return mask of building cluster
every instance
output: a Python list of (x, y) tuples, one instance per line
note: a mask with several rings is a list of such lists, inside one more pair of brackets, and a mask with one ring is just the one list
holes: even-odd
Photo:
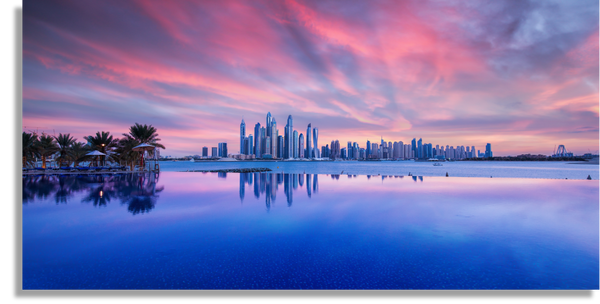
[(491, 144), (487, 143), (485, 152), (476, 151), (474, 146), (444, 146), (436, 145), (435, 147), (430, 143), (423, 143), (421, 138), (417, 141), (415, 137), (411, 142), (406, 144), (402, 141), (396, 142), (387, 142), (382, 139), (380, 143), (366, 141), (366, 148), (361, 148), (358, 143), (349, 141), (346, 147), (341, 148), (339, 140), (332, 141), (330, 145), (322, 146), (321, 151), (322, 156), (332, 159), (357, 160), (395, 160), (418, 159), (450, 159), (457, 160), (469, 158), (488, 157), (492, 157)]
[(240, 125), (240, 153), (234, 157), (241, 159), (313, 159), (320, 158), (321, 154), (318, 148), (318, 128), (313, 128), (309, 122), (306, 132), (306, 136), (294, 129), (292, 115), (288, 116), (282, 135), (280, 135), (275, 118), (269, 112), (266, 117), (266, 122), (263, 127), (258, 121), (254, 127), (254, 133), (246, 135), (246, 125), (243, 119)]
[(382, 139), (380, 143), (367, 141), (365, 147), (361, 148), (357, 142), (348, 142), (346, 147), (341, 147), (338, 139), (318, 149), (318, 128), (312, 128), (310, 122), (304, 135), (293, 128), (293, 117), (289, 115), (282, 134), (280, 135), (275, 118), (269, 112), (266, 117), (266, 121), (263, 127), (258, 121), (254, 126), (253, 132), (246, 132), (246, 125), (243, 118), (240, 125), (239, 154), (232, 155), (228, 154), (227, 143), (219, 143), (217, 147), (213, 147), (209, 156), (208, 147), (203, 147), (201, 158), (214, 158), (233, 157), (239, 159), (322, 159), (320, 158), (351, 160), (396, 160), (419, 159), (444, 159), (459, 160), (469, 158), (493, 157), (490, 143), (486, 144), (486, 149), (483, 154), (473, 146), (442, 146), (429, 143), (423, 143), (422, 139), (413, 138), (411, 142), (387, 142)]

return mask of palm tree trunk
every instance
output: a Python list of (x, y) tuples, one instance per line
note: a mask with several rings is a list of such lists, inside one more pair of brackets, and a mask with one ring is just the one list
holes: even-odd
[(46, 166), (46, 156), (42, 156), (42, 168), (44, 168), (45, 170)]
[(27, 167), (26, 166), (27, 161), (26, 156), (23, 156), (22, 158), (23, 164), (23, 168)]

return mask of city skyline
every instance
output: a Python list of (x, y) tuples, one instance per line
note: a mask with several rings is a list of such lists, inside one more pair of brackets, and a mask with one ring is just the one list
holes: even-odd
[[(345, 3), (342, 10), (339, 3), (302, 1), (276, 2), (239, 2), (59, 1), (25, 1), (23, 15), (23, 131), (70, 133), (79, 140), (98, 131), (108, 131), (117, 138), (132, 121), (155, 126), (167, 149), (160, 153), (175, 156), (201, 154), (203, 148), (227, 141), (230, 153), (238, 150), (239, 116), (246, 121), (246, 135), (253, 134), (255, 122), (265, 123), (264, 111), (280, 119), (279, 134), (288, 142), (295, 142), (294, 130), (313, 138), (305, 129), (309, 122), (318, 127), (318, 147), (336, 140), (361, 143), (382, 138), (393, 141), (419, 139), (442, 146), (466, 143), (483, 151), (486, 143), (492, 143), (494, 155), (551, 154), (560, 144), (576, 154), (598, 152), (598, 3), (590, 1), (564, 2), (424, 3), (420, 1)], [(294, 129), (285, 132), (288, 114), (294, 117)]]

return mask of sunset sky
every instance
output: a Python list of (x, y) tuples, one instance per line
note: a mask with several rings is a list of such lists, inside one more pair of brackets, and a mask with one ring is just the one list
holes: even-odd
[(366, 140), (409, 141), (415, 137), (434, 145), (467, 145), (483, 151), (487, 142), (491, 143), (495, 155), (550, 154), (559, 143), (575, 154), (598, 153), (599, 137), (599, 1), (372, 1), (81, 1), (23, 1), (23, 131), (70, 133), (83, 142), (83, 137), (103, 130), (120, 137), (135, 122), (155, 125), (166, 149), (161, 155), (181, 156), (200, 153), (203, 146), (216, 147), (218, 142), (228, 142), (230, 152), (239, 152), (239, 125), (243, 117), (249, 134), (257, 121), (264, 125), (266, 115), (270, 110), (282, 135), (288, 114), (293, 116), (295, 129), (305, 134), (308, 123), (319, 128), (319, 147), (338, 138), (344, 147), (347, 141), (356, 141), (364, 149)]

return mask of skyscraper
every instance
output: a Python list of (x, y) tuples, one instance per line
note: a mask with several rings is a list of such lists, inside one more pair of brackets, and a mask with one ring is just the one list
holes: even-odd
[(247, 153), (246, 152), (244, 148), (244, 138), (246, 137), (245, 132), (246, 134), (246, 126), (244, 120), (242, 119), (240, 126), (240, 147), (239, 145), (240, 151), (239, 149), (240, 153), (241, 154), (249, 154), (249, 150)]
[(289, 158), (293, 158), (293, 145), (294, 147), (293, 140), (293, 120), (292, 115), (289, 115), (287, 121), (285, 137), (285, 144), (284, 142), (285, 148), (285, 153), (284, 157)]
[(202, 148), (202, 157), (208, 157), (208, 146), (207, 148), (206, 146)]
[(307, 128), (306, 143), (306, 156), (304, 156), (308, 159), (312, 159), (312, 148), (311, 144), (312, 138), (312, 131), (311, 124), (309, 123)]
[(266, 117), (266, 123), (265, 127), (267, 131), (266, 135), (264, 136), (271, 136), (271, 129), (272, 121), (272, 117), (270, 112), (269, 111)]
[(267, 153), (265, 144), (266, 134), (266, 129), (265, 127), (261, 127), (260, 130), (260, 156), (262, 157), (263, 154)]
[(218, 156), (221, 157), (226, 158), (228, 154), (227, 147), (227, 143), (225, 142), (223, 142), (218, 144)]
[(411, 140), (412, 156), (414, 158), (416, 158), (418, 154), (417, 149), (417, 147), (416, 138), (413, 138), (412, 142)]
[(313, 131), (313, 147), (314, 153), (313, 157), (318, 158), (320, 157), (320, 152), (318, 148), (318, 128), (314, 128)]
[(254, 132), (254, 150), (255, 156), (256, 158), (260, 158), (261, 155), (260, 146), (261, 139), (260, 134), (260, 127), (261, 129), (260, 123), (256, 123), (255, 125)]
[(371, 144), (369, 140), (367, 140), (366, 145), (367, 146), (366, 149), (366, 157), (367, 159), (370, 158), (371, 152)]
[(422, 141), (422, 139), (420, 138), (417, 143), (417, 156), (415, 157), (419, 158), (419, 159), (424, 157)]
[(278, 134), (277, 125), (275, 118), (272, 118), (271, 127), (271, 136), (270, 134), (271, 141), (271, 147), (270, 154), (274, 157), (272, 158), (276, 158), (278, 154), (277, 147)]
[(493, 155), (491, 148), (491, 144), (489, 143), (486, 144), (485, 156), (486, 158), (490, 158), (494, 156)]
[(299, 157), (298, 153), (299, 145), (299, 135), (297, 130), (294, 130), (293, 133), (293, 148), (292, 146), (293, 152), (292, 156), (293, 158), (297, 158)]
[(301, 158), (305, 158), (304, 140), (304, 136), (301, 132), (299, 135), (298, 144), (298, 157)]

